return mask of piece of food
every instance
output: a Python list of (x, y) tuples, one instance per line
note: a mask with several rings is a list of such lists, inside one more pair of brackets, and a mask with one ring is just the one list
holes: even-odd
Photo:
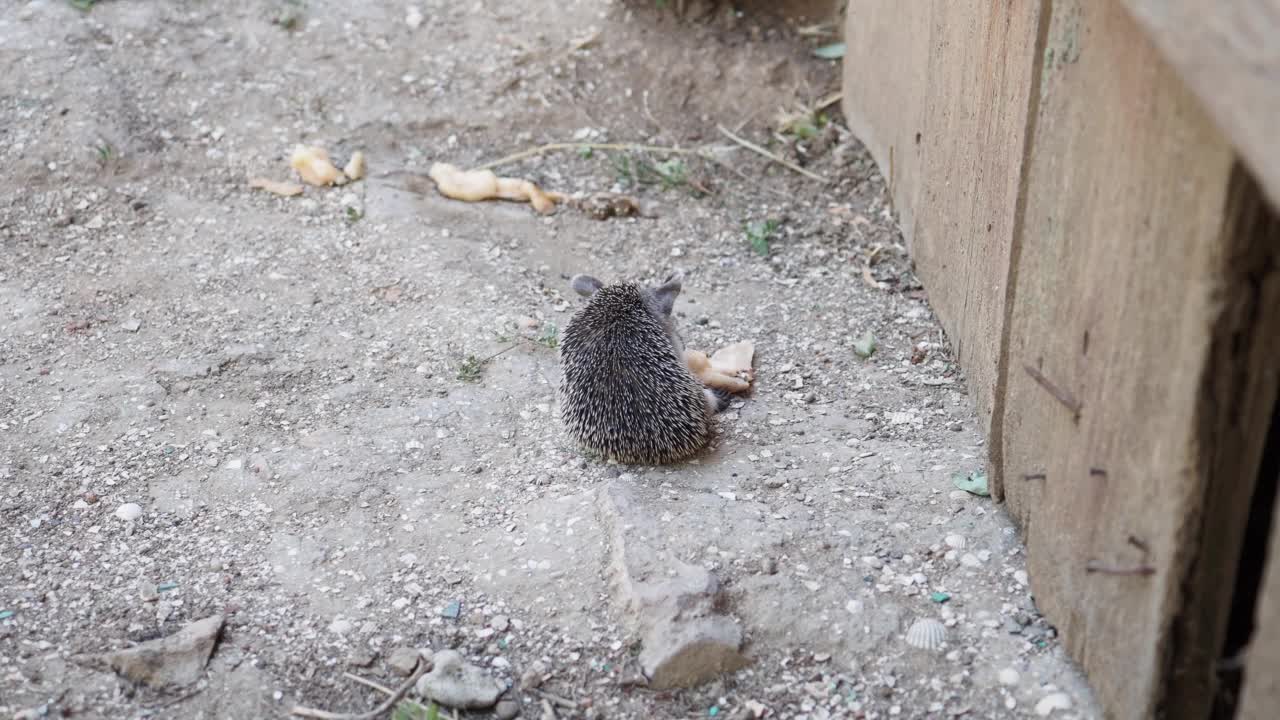
[(350, 158), (347, 164), (343, 169), (343, 173), (349, 179), (353, 181), (360, 180), (366, 176), (367, 170), (366, 161), (364, 153), (360, 151), (356, 151)]
[(684, 359), (687, 366), (697, 379), (706, 386), (714, 389), (718, 389), (733, 393), (747, 391), (750, 387), (750, 381), (730, 373), (723, 372), (713, 367), (713, 360), (700, 351), (685, 349)]
[(279, 181), (258, 177), (249, 179), (249, 186), (256, 189), (262, 189), (277, 195), (288, 197), (295, 196), (301, 194), (304, 190), (303, 186), (295, 183), (284, 181)]
[(316, 186), (327, 186), (344, 183), (347, 179), (340, 170), (334, 166), (327, 152), (321, 148), (298, 145), (292, 153), (290, 160), (291, 165), (305, 183)]
[(434, 163), (427, 174), (435, 182), (440, 193), (448, 198), (471, 202), (499, 199), (530, 203), (537, 212), (545, 214), (554, 210), (556, 203), (564, 201), (566, 197), (559, 193), (543, 191), (530, 181), (516, 178), (502, 178), (488, 170), (476, 170), (466, 171), (447, 163)]
[(741, 341), (716, 351), (710, 358), (710, 366), (718, 372), (731, 376), (742, 377), (749, 382), (754, 380), (755, 373), (753, 368), (754, 346), (751, 341)]

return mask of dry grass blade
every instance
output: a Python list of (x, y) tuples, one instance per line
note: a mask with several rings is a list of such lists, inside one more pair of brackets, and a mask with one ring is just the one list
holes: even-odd
[(728, 138), (741, 146), (775, 162), (793, 171), (822, 183), (826, 183), (827, 179), (801, 167), (761, 147), (734, 134), (722, 125), (717, 125), (717, 129)]
[[(419, 678), (431, 668), (431, 663), (419, 660), (412, 675), (399, 687), (395, 690), (380, 704), (372, 710), (362, 713), (335, 713), (323, 710), (301, 706), (294, 706), (290, 711), (291, 715), (319, 720), (374, 720), (388, 711), (413, 688)], [(361, 683), (372, 686), (386, 693), (387, 689), (362, 679), (357, 679)]]
[(486, 170), (491, 169), (527, 158), (537, 156), (549, 152), (569, 150), (606, 150), (650, 152), (701, 156), (702, 152), (698, 150), (670, 147), (627, 143), (604, 143), (571, 142), (567, 143), (552, 143), (532, 148), (506, 156), (479, 166), (474, 170)]

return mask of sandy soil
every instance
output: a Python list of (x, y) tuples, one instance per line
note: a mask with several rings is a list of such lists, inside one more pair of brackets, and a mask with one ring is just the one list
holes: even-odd
[[(545, 717), (544, 698), (519, 680), (536, 661), (550, 674), (540, 689), (573, 702), (555, 707), (557, 717), (779, 717), (1033, 717), (1043, 699), (1063, 692), (1072, 704), (1052, 717), (1097, 717), (1089, 692), (1027, 592), (1020, 541), (1000, 506), (954, 487), (951, 476), (982, 469), (985, 452), (959, 372), (912, 272), (879, 173), (831, 106), (814, 128), (779, 132), (778, 110), (812, 106), (838, 89), (839, 64), (812, 57), (814, 19), (779, 19), (695, 3), (683, 21), (649, 3), (419, 1), (414, 18), (403, 3), (104, 1), (84, 12), (63, 1), (12, 3), (0, 14), (0, 243), (0, 713), (25, 717), (281, 718), (295, 702), (344, 712), (372, 708), (381, 695), (344, 677), (348, 670), (393, 686), (401, 680), (387, 664), (395, 648), (457, 648), (504, 683), (527, 717)], [(688, 274), (677, 309), (688, 346), (708, 350), (744, 338), (757, 343), (758, 387), (720, 419), (717, 445), (698, 461), (671, 468), (627, 468), (590, 462), (567, 444), (556, 416), (557, 335), (577, 306), (568, 275), (652, 281), (676, 268)], [(663, 552), (714, 571), (746, 636), (749, 667), (694, 690), (657, 691), (630, 683), (637, 648), (612, 591), (597, 494), (609, 486), (629, 488), (646, 518), (661, 524)], [(563, 192), (624, 191), (653, 206), (656, 217), (595, 220), (569, 208), (547, 218), (512, 203), (465, 204), (443, 199), (421, 175), (437, 159), (468, 166), (559, 140), (647, 144), (704, 150), (715, 158), (606, 150), (548, 153), (501, 168)], [(150, 690), (88, 665), (81, 658), (167, 635), (216, 612), (228, 621), (203, 677), (190, 687)], [(368, 155), (371, 178), (284, 199), (247, 186), (249, 175), (289, 179), (288, 152), (299, 141)], [(771, 163), (726, 139), (719, 124), (829, 179), (825, 185)], [(936, 651), (913, 648), (903, 638), (912, 621), (943, 620), (948, 644)], [(125, 502), (143, 509), (132, 524), (115, 516)], [(878, 343), (869, 360), (856, 352), (868, 332)]]

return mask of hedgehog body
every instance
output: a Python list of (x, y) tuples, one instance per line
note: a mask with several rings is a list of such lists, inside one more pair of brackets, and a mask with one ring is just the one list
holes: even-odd
[(671, 310), (681, 286), (678, 275), (653, 290), (632, 284), (619, 284), (605, 287), (596, 279), (580, 275), (573, 278), (573, 287), (591, 301), (570, 320), (561, 343), (562, 382), (561, 387), (562, 417), (569, 435), (586, 450), (626, 464), (667, 464), (688, 458), (704, 448), (713, 434), (711, 416), (721, 405), (688, 370), (683, 358), (683, 344), (672, 323)]

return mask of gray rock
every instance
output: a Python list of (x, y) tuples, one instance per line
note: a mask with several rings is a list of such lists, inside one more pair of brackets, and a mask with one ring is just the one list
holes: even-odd
[(535, 661), (521, 674), (520, 683), (522, 688), (536, 689), (542, 685), (546, 678), (547, 670), (545, 664), (540, 661)]
[(721, 674), (736, 671), (748, 664), (739, 651), (742, 641), (742, 630), (735, 621), (723, 615), (712, 615), (691, 620), (669, 618), (662, 626), (656, 627), (646, 637), (639, 658), (642, 667), (649, 680), (649, 686), (655, 688), (675, 688), (692, 687), (708, 681)]
[(416, 689), (419, 694), (444, 706), (461, 709), (485, 709), (493, 706), (505, 688), (479, 667), (467, 663), (461, 654), (453, 650), (444, 650), (434, 655), (434, 668), (418, 680)]
[(664, 534), (654, 523), (655, 514), (646, 512), (635, 503), (632, 487), (620, 481), (609, 483), (598, 492), (597, 503), (611, 549), (611, 573), (616, 598), (624, 608), (623, 618), (630, 630), (641, 637), (640, 663), (653, 689), (695, 686), (746, 666), (748, 660), (740, 654), (742, 631), (735, 620), (715, 610), (722, 591), (717, 578), (701, 566), (686, 564), (650, 545), (646, 538), (660, 538)]
[(402, 676), (406, 677), (412, 674), (420, 658), (420, 653), (416, 649), (408, 647), (398, 647), (392, 650), (388, 658), (388, 664), (393, 671)]
[(187, 625), (175, 634), (140, 644), (134, 647), (114, 652), (79, 658), (87, 665), (107, 668), (132, 681), (156, 688), (189, 685), (199, 680), (217, 642), (224, 620), (223, 616), (216, 615)]
[(499, 720), (513, 720), (521, 714), (521, 708), (519, 702), (512, 699), (508, 698), (500, 701), (495, 708), (495, 717)]

